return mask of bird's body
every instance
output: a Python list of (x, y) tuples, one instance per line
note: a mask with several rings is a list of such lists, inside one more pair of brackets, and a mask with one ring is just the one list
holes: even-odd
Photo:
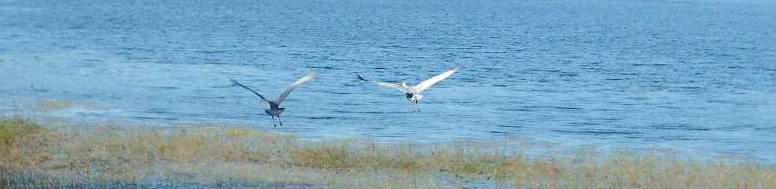
[(280, 116), (284, 111), (285, 108), (280, 106), (282, 102), (290, 93), (292, 91), (296, 88), (315, 79), (316, 79), (316, 74), (313, 72), (307, 74), (290, 85), (288, 87), (276, 100), (269, 100), (254, 90), (243, 84), (231, 78), (233, 84), (241, 87), (246, 89), (250, 91), (257, 96), (264, 102), (265, 102), (269, 105), (269, 109), (266, 109), (265, 112), (266, 114), (271, 116), (273, 120), (273, 126), (275, 126), (275, 117), (277, 117), (279, 122), (282, 127), (283, 123), (280, 119)]
[(266, 109), (265, 112), (268, 115), (278, 117), (282, 114), (285, 108), (280, 107), (279, 104), (273, 102), (269, 102), (270, 106), (270, 109)]
[(415, 110), (415, 111), (419, 111), (418, 105), (423, 97), (421, 93), (425, 91), (437, 83), (451, 76), (456, 72), (457, 72), (458, 68), (455, 68), (444, 72), (429, 79), (423, 81), (413, 86), (409, 86), (406, 82), (394, 83), (374, 81), (366, 79), (360, 75), (357, 75), (357, 78), (364, 81), (370, 82), (382, 87), (391, 88), (396, 89), (404, 93), (406, 98), (411, 104)]

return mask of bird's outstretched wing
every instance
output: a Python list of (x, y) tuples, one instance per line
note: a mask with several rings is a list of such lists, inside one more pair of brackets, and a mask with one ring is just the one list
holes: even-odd
[(420, 93), (426, 90), (437, 83), (449, 77), (455, 73), (456, 71), (457, 73), (458, 68), (454, 68), (454, 69), (449, 70), (442, 73), (429, 79), (425, 80), (414, 86), (412, 90), (416, 93)]
[(266, 98), (254, 90), (250, 88), (245, 85), (244, 85), (233, 79), (230, 79), (230, 80), (233, 84), (241, 87), (246, 89), (250, 91), (254, 94), (260, 98), (264, 101), (269, 102)]
[(390, 88), (396, 89), (405, 93), (410, 93), (409, 88), (405, 87), (399, 83), (393, 83), (374, 81), (366, 79), (359, 74), (357, 74), (357, 78), (360, 80), (365, 81), (376, 84), (377, 85), (381, 87)]
[(317, 78), (317, 76), (315, 72), (310, 72), (296, 81), (290, 85), (288, 87), (278, 98), (276, 102), (279, 104), (296, 88), (305, 84)]

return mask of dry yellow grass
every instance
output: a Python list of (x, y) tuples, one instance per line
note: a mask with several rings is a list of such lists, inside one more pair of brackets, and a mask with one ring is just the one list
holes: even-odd
[(619, 154), (610, 156), (590, 154), (558, 159), (531, 158), (519, 153), (506, 153), (502, 148), (473, 145), (447, 144), (429, 146), (405, 144), (382, 144), (366, 141), (333, 141), (313, 142), (298, 140), (292, 136), (266, 133), (246, 128), (205, 127), (187, 128), (165, 128), (95, 126), (85, 130), (74, 126), (47, 127), (22, 119), (1, 119), (0, 124), (0, 186), (26, 188), (102, 186), (115, 188), (165, 184), (172, 186), (218, 187), (231, 186), (262, 188), (459, 188), (471, 182), (480, 182), (491, 185), (521, 188), (760, 188), (767, 189), (776, 188), (776, 167), (752, 164), (719, 162), (703, 163), (679, 160), (662, 155)]

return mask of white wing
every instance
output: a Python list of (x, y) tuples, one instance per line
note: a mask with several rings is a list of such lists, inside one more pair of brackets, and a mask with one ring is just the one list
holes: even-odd
[(373, 83), (381, 87), (397, 89), (398, 90), (405, 93), (410, 93), (410, 89), (399, 83), (392, 83), (375, 81), (369, 80), (364, 78), (360, 75), (357, 74), (358, 79), (372, 83)]
[(413, 92), (417, 93), (421, 93), (437, 83), (449, 77), (455, 73), (456, 71), (457, 73), (458, 68), (454, 68), (431, 78), (421, 82), (413, 87)]
[(304, 76), (299, 79), (295, 82), (288, 86), (288, 88), (279, 96), (277, 100), (276, 99), (277, 104), (280, 104), (290, 93), (292, 91), (296, 88), (305, 84), (317, 78), (317, 76), (315, 72), (310, 72)]

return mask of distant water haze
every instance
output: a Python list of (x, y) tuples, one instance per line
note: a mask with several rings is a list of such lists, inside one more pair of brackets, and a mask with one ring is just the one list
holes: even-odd
[[(0, 0), (0, 113), (7, 116), (43, 101), (48, 110), (43, 115), (83, 121), (120, 120), (159, 123), (219, 123), (252, 125), (258, 129), (289, 133), (312, 139), (372, 137), (382, 141), (442, 142), (457, 140), (479, 141), (518, 138), (555, 144), (562, 147), (595, 146), (608, 149), (669, 149), (702, 156), (733, 156), (776, 162), (776, 93), (776, 4), (769, 1), (643, 1), (639, 0), (543, 1), (538, 0), (516, 1), (367, 1), (345, 0), (320, 1), (176, 0), (161, 1), (153, 0), (109, 1), (95, 0)], [(459, 72), (424, 93), (421, 112), (413, 113), (408, 101), (391, 89), (381, 89), (356, 79), (356, 72), (380, 81), (403, 81), (412, 84), (459, 65)], [(319, 79), (295, 91), (286, 99), (283, 127), (273, 128), (270, 117), (263, 114), (263, 106), (253, 94), (230, 84), (232, 77), (268, 96), (277, 96), (292, 81), (311, 71), (319, 72)]]

